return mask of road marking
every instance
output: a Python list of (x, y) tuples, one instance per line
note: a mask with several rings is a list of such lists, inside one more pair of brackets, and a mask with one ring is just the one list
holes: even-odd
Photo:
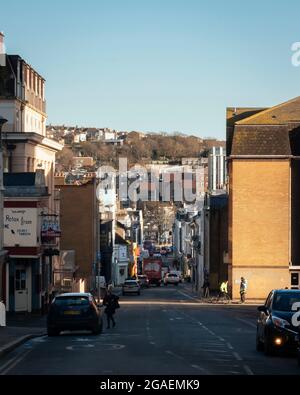
[(225, 342), (225, 339), (221, 337), (217, 336), (217, 337), (221, 342)]
[(91, 340), (87, 338), (77, 338), (75, 339), (74, 340), (74, 341), (81, 342), (87, 342)]
[(191, 365), (191, 367), (197, 370), (199, 370), (203, 372), (207, 375), (211, 375), (211, 374), (208, 370), (197, 365)]
[(242, 322), (256, 329), (256, 324), (254, 324), (254, 323), (244, 319), (240, 318), (236, 318), (237, 320)]
[(228, 355), (226, 356), (230, 356), (232, 355), (228, 354), (228, 350), (224, 350), (208, 349), (201, 348), (201, 351), (207, 352), (220, 353)]
[(212, 331), (209, 329), (206, 331), (213, 336), (216, 336), (216, 334)]
[(176, 354), (171, 351), (167, 350), (166, 353), (173, 356), (178, 359), (184, 360), (185, 358)]
[(244, 365), (244, 367), (243, 365), (244, 369), (248, 375), (254, 375), (254, 374), (251, 369), (248, 365)]
[(11, 359), (4, 364), (0, 367), (0, 372), (3, 370), (17, 358), (15, 357)]
[(241, 361), (243, 360), (240, 355), (236, 352), (233, 352), (233, 354), (236, 359), (236, 360)]
[(31, 351), (32, 350), (29, 350), (22, 355), (22, 356), (17, 359), (6, 369), (1, 371), (0, 375), (5, 375), (11, 370), (25, 358)]
[(189, 299), (194, 300), (198, 300), (196, 298), (189, 295), (181, 291), (178, 292)]
[(152, 345), (156, 345), (156, 343), (154, 342), (148, 342)]
[(232, 345), (229, 343), (227, 343), (227, 347), (231, 350), (233, 350), (234, 349)]

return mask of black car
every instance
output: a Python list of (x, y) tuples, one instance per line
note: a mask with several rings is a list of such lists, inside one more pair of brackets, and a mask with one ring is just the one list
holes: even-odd
[(297, 350), (299, 331), (299, 327), (297, 323), (295, 327), (295, 314), (297, 314), (297, 307), (295, 304), (300, 302), (300, 290), (273, 290), (269, 295), (265, 303), (265, 305), (258, 307), (259, 314), (257, 323), (256, 346), (257, 350), (260, 351), (264, 350), (266, 355), (270, 355), (279, 350), (295, 352)]
[(48, 336), (57, 336), (61, 331), (68, 330), (90, 330), (95, 334), (101, 334), (103, 325), (102, 316), (102, 311), (100, 306), (98, 306), (93, 296), (89, 293), (67, 293), (56, 296), (51, 305), (50, 308), (47, 319), (47, 330)]

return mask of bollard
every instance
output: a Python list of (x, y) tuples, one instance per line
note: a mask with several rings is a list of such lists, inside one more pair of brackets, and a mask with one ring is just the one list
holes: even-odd
[(5, 305), (1, 300), (0, 303), (0, 327), (5, 327), (6, 325), (6, 309)]

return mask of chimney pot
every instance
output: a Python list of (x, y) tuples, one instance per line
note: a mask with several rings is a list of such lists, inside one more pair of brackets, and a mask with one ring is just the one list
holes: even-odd
[(4, 37), (5, 37), (3, 32), (0, 32), (0, 66), (5, 66), (5, 55), (6, 51), (5, 50)]

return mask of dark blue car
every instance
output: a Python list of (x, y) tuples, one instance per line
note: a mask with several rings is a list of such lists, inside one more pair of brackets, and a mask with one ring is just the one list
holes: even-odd
[(57, 336), (61, 331), (70, 330), (90, 330), (94, 334), (99, 334), (102, 332), (103, 324), (102, 315), (103, 315), (101, 307), (96, 302), (93, 296), (89, 293), (67, 293), (56, 296), (51, 305), (50, 308), (47, 319), (47, 330), (48, 336)]
[(258, 307), (259, 314), (257, 322), (256, 347), (258, 351), (264, 351), (266, 355), (270, 355), (277, 351), (281, 351), (296, 352), (297, 350), (299, 340), (299, 328), (298, 321), (300, 323), (297, 318), (299, 314), (297, 310), (300, 306), (298, 305), (300, 301), (300, 290), (273, 290), (269, 295), (264, 305)]

